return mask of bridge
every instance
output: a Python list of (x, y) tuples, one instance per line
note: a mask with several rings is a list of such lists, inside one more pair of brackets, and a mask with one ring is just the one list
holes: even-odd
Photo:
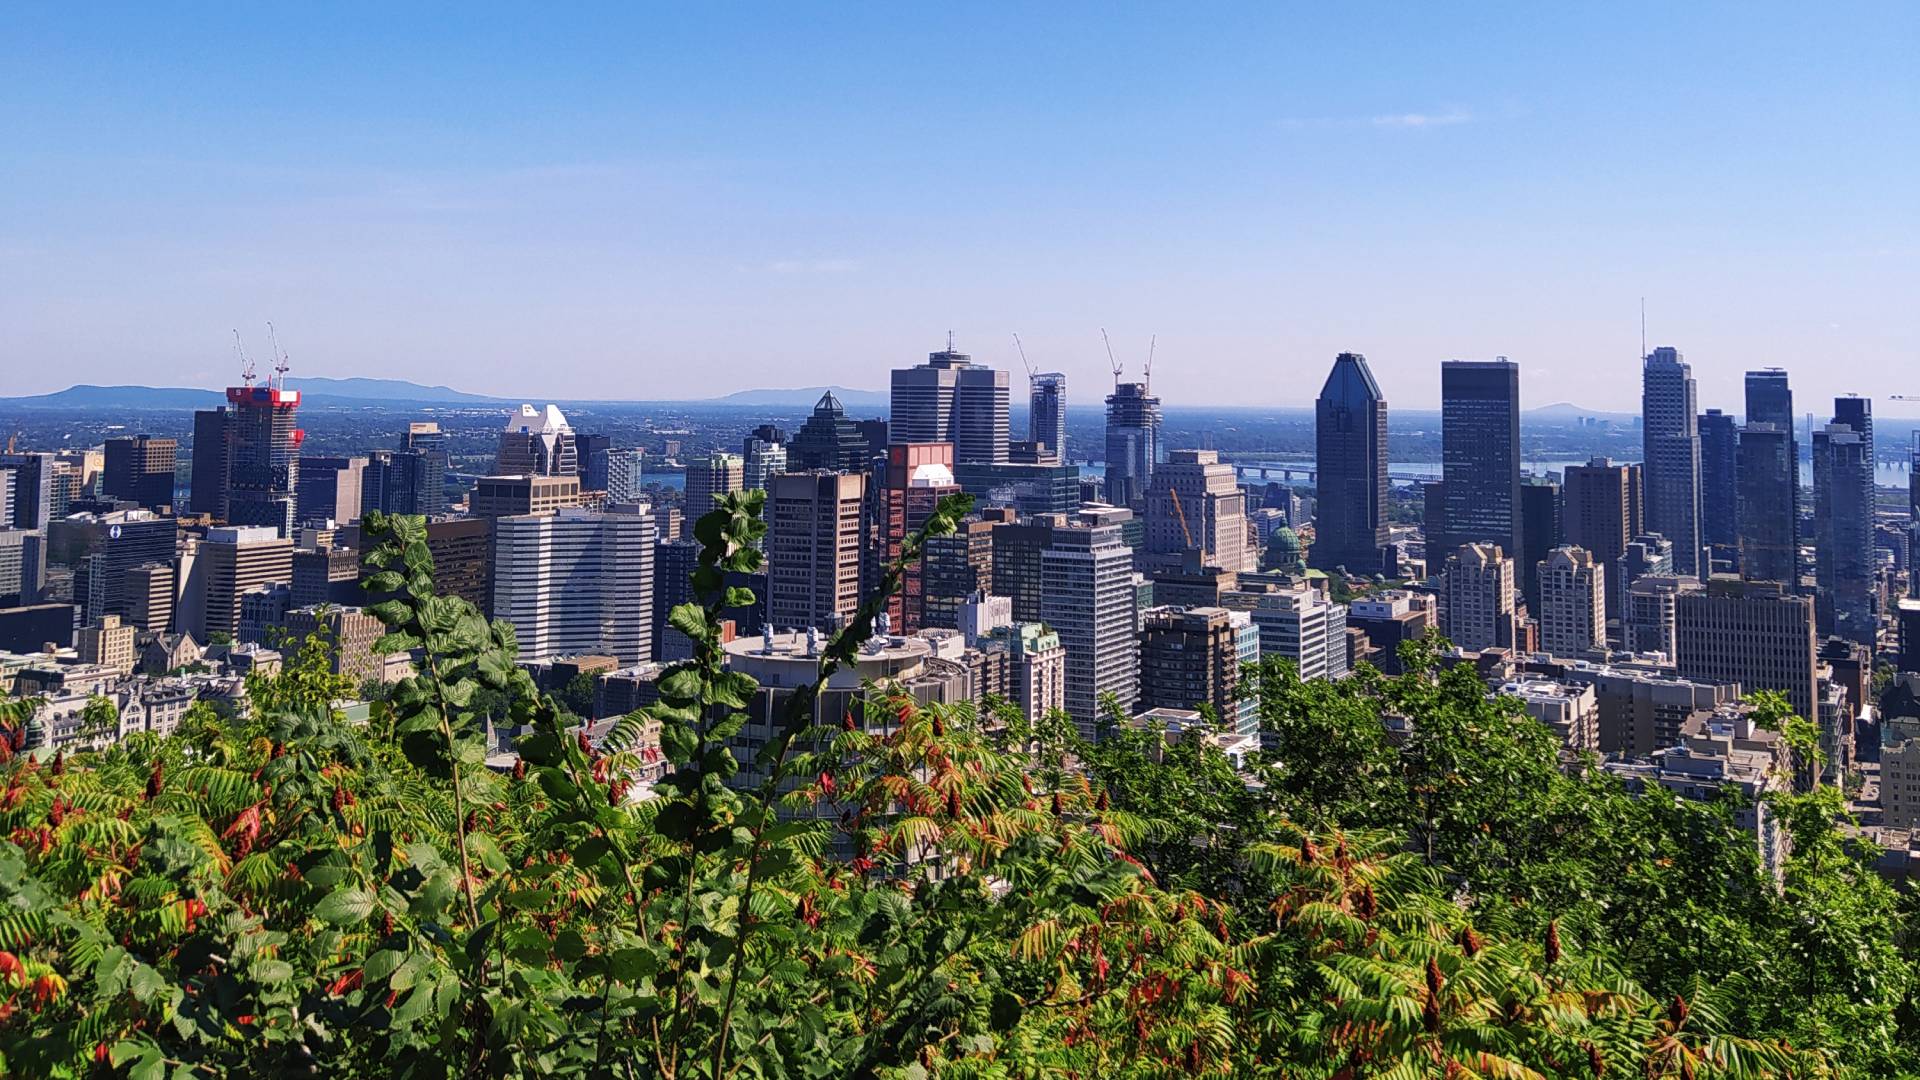
[[(1316, 479), (1317, 471), (1314, 463), (1304, 462), (1237, 461), (1230, 462), (1239, 480), (1258, 479), (1264, 481), (1277, 479), (1288, 483), (1296, 478), (1310, 481)], [(1440, 479), (1437, 475), (1430, 473), (1398, 473), (1389, 471), (1388, 478), (1391, 483), (1428, 483)]]

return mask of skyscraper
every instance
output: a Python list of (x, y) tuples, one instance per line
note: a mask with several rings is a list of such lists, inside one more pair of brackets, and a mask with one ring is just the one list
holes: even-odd
[(1559, 657), (1572, 657), (1605, 647), (1607, 614), (1604, 564), (1597, 562), (1592, 554), (1579, 547), (1562, 546), (1554, 548), (1538, 568), (1541, 598), (1537, 615), (1540, 625), (1540, 645), (1544, 651)]
[(1870, 401), (1862, 397), (1837, 398), (1833, 422), (1813, 434), (1813, 459), (1816, 538), (1816, 580), (1820, 590), (1818, 613), (1821, 630), (1871, 646), (1875, 641), (1878, 617), (1874, 583), (1876, 564), (1873, 537), (1874, 501), (1874, 465)]
[(185, 625), (198, 641), (211, 643), (221, 636), (230, 641), (239, 641), (242, 597), (258, 588), (277, 583), (291, 583), (293, 540), (280, 535), (272, 526), (211, 528), (199, 545), (186, 590), (197, 593), (188, 609), (196, 616)]
[(607, 491), (607, 478), (604, 467), (605, 460), (604, 455), (611, 447), (611, 438), (605, 434), (573, 432), (572, 436), (575, 460), (581, 476), (583, 491)]
[[(1610, 567), (1624, 554), (1629, 540), (1645, 532), (1642, 514), (1641, 469), (1639, 465), (1616, 465), (1604, 457), (1596, 457), (1583, 466), (1569, 466), (1563, 473), (1561, 528), (1563, 542), (1586, 549), (1601, 564)], [(1608, 577), (1607, 599), (1609, 611), (1624, 611), (1624, 585), (1611, 573)]]
[(145, 508), (156, 510), (173, 505), (177, 441), (172, 438), (141, 434), (134, 436), (108, 439), (105, 444), (102, 493), (111, 497), (133, 500)]
[(740, 455), (728, 453), (714, 453), (687, 461), (685, 477), (686, 516), (690, 526), (716, 507), (718, 500), (728, 494), (743, 491), (744, 461)]
[(1553, 550), (1562, 545), (1560, 486), (1545, 478), (1527, 475), (1521, 486), (1522, 540), (1523, 546), (1516, 562), (1516, 572), (1521, 592), (1531, 614), (1538, 616), (1541, 601), (1540, 566)]
[(1442, 537), (1427, 537), (1430, 565), (1464, 543), (1497, 544), (1504, 553), (1523, 550), (1519, 437), (1519, 364), (1504, 358), (1489, 361), (1448, 360), (1442, 364)]
[(1330, 570), (1342, 566), (1355, 573), (1391, 572), (1388, 539), (1388, 406), (1363, 356), (1357, 353), (1340, 353), (1316, 402), (1316, 466), (1315, 541), (1308, 554), (1314, 568)]
[(513, 624), (523, 662), (541, 662), (563, 654), (595, 653), (614, 656), (626, 665), (652, 658), (654, 521), (646, 506), (612, 505), (604, 512), (567, 508), (552, 513), (498, 518), (494, 523), (493, 618)]
[(577, 475), (580, 471), (574, 434), (564, 415), (556, 406), (550, 404), (541, 409), (529, 404), (523, 404), (510, 413), (500, 436), (495, 470), (498, 475)]
[(1199, 550), (1203, 564), (1236, 573), (1257, 569), (1254, 554), (1249, 547), (1244, 493), (1238, 486), (1232, 466), (1219, 462), (1217, 452), (1210, 450), (1173, 450), (1167, 462), (1156, 468), (1146, 502), (1144, 546), (1155, 568), (1178, 568), (1187, 550)]
[(45, 530), (53, 516), (56, 456), (50, 453), (22, 452), (18, 453), (0, 453), (0, 472), (9, 472), (12, 477), (12, 528)]
[(1741, 577), (1753, 581), (1776, 581), (1795, 591), (1799, 586), (1799, 528), (1796, 444), (1791, 428), (1768, 422), (1749, 422), (1742, 431), (1739, 444), (1739, 544)]
[(1681, 574), (1705, 576), (1700, 561), (1701, 544), (1700, 447), (1695, 386), (1690, 367), (1675, 348), (1661, 345), (1645, 357), (1643, 371), (1643, 436), (1647, 527), (1673, 541), (1676, 571)]
[(780, 628), (830, 627), (857, 611), (860, 599), (862, 557), (861, 524), (867, 474), (863, 472), (832, 472), (821, 470), (776, 475), (769, 484), (767, 510), (767, 623)]
[(408, 512), (430, 517), (445, 514), (448, 508), (445, 478), (450, 461), (447, 435), (436, 422), (411, 422), (402, 437), (402, 449), (420, 456), (413, 468), (414, 504), (416, 509)]
[(1258, 629), (1260, 656), (1275, 656), (1292, 662), (1301, 680), (1340, 679), (1347, 675), (1346, 621), (1347, 609), (1304, 583), (1257, 594), (1249, 616)]
[(1137, 599), (1133, 585), (1133, 551), (1122, 540), (1120, 526), (1066, 519), (1053, 526), (1040, 559), (1042, 576), (1041, 621), (1058, 633), (1067, 653), (1066, 708), (1085, 738), (1093, 738), (1097, 731), (1103, 698), (1110, 694), (1123, 715), (1131, 715), (1138, 693)]
[(1224, 731), (1238, 728), (1239, 703), (1235, 695), (1239, 684), (1238, 635), (1229, 610), (1219, 607), (1156, 607), (1143, 613), (1140, 643), (1138, 709), (1191, 709), (1208, 706)]
[(1063, 373), (1047, 372), (1033, 374), (1030, 378), (1029, 423), (1029, 440), (1047, 451), (1051, 461), (1061, 463), (1067, 460), (1066, 398), (1067, 380)]
[(228, 477), (227, 440), (232, 411), (225, 406), (209, 410), (197, 410), (194, 414), (194, 433), (191, 445), (191, 463), (189, 508), (192, 513), (209, 516), (218, 521), (226, 518)]
[(339, 524), (348, 524), (360, 516), (363, 503), (363, 481), (368, 462), (366, 457), (302, 455), (295, 500), (296, 522), (305, 523), (331, 520)]
[(629, 503), (639, 501), (644, 491), (643, 472), (644, 455), (642, 450), (635, 448), (615, 448), (597, 452), (605, 474), (606, 492), (610, 503)]
[(1107, 398), (1105, 484), (1106, 501), (1116, 506), (1144, 505), (1150, 479), (1159, 458), (1160, 400), (1151, 395), (1146, 383), (1119, 383)]
[[(886, 468), (875, 502), (878, 543), (872, 551), (875, 561), (871, 578), (876, 581), (885, 567), (900, 557), (907, 537), (924, 525), (943, 498), (961, 492), (953, 474), (954, 449), (947, 443), (890, 444)], [(902, 633), (914, 633), (926, 624), (925, 562), (917, 559), (904, 568), (900, 589), (888, 599), (887, 608), (894, 626)]]
[(1681, 677), (1719, 683), (1737, 683), (1744, 694), (1766, 689), (1785, 693), (1796, 715), (1817, 720), (1816, 630), (1812, 598), (1786, 594), (1777, 583), (1714, 580), (1701, 590), (1679, 592), (1675, 599), (1675, 660)]
[(1004, 462), (1008, 460), (1010, 391), (1006, 372), (973, 364), (971, 357), (954, 350), (950, 336), (947, 350), (931, 353), (926, 364), (893, 370), (889, 436), (892, 443), (951, 443), (958, 462)]
[(1704, 544), (1713, 550), (1716, 559), (1733, 560), (1738, 546), (1739, 467), (1738, 429), (1734, 417), (1717, 409), (1708, 409), (1698, 417), (1701, 460), (1701, 531)]
[(229, 407), (226, 438), (226, 520), (232, 525), (272, 527), (283, 537), (292, 536), (300, 450), (305, 433), (294, 426), (301, 399), (300, 391), (284, 389), (283, 369), (267, 384), (227, 388)]
[(743, 487), (749, 490), (764, 490), (768, 488), (772, 477), (787, 471), (789, 458), (786, 433), (772, 424), (762, 424), (744, 438), (742, 446), (743, 470)]
[(1518, 639), (1516, 620), (1516, 589), (1513, 563), (1496, 544), (1474, 543), (1459, 546), (1446, 562), (1440, 594), (1439, 617), (1440, 631), (1458, 647), (1470, 650), (1517, 647)]
[(788, 447), (788, 467), (793, 470), (865, 471), (870, 459), (869, 446), (857, 423), (847, 418), (842, 404), (830, 390), (822, 394), (809, 418), (799, 430)]

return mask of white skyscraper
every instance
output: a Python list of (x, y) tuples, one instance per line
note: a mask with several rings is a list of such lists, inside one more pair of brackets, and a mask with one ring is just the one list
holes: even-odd
[(644, 452), (639, 449), (610, 449), (605, 451), (607, 474), (607, 496), (609, 503), (619, 504), (639, 501), (643, 493), (643, 472)]
[(1066, 651), (1066, 708), (1086, 738), (1095, 736), (1102, 698), (1111, 693), (1123, 715), (1129, 715), (1137, 700), (1139, 660), (1137, 636), (1138, 606), (1133, 584), (1133, 551), (1122, 539), (1120, 526), (1067, 521), (1055, 526), (1041, 557), (1043, 589), (1040, 620), (1057, 632)]
[(652, 639), (654, 520), (648, 507), (618, 503), (601, 512), (570, 508), (551, 513), (497, 518), (494, 524), (493, 616), (514, 626), (522, 661), (539, 662), (561, 655), (588, 653), (616, 656), (623, 665), (651, 659)]
[(1538, 567), (1542, 610), (1538, 613), (1542, 650), (1556, 656), (1569, 657), (1605, 647), (1607, 619), (1605, 569), (1587, 550), (1576, 546), (1563, 546), (1553, 550)]

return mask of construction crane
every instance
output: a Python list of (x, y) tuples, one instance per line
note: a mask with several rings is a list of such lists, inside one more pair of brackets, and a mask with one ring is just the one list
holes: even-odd
[(18, 430), (8, 437), (5, 453), (12, 454), (15, 452), (17, 441), (23, 432)]
[(277, 373), (271, 384), (273, 389), (277, 391), (283, 389), (285, 376), (290, 367), (289, 357), (279, 348), (277, 340), (277, 334), (271, 320), (268, 324), (270, 340), (270, 349), (275, 362), (273, 370)]
[(1036, 372), (1034, 367), (1028, 359), (1018, 334), (1014, 332), (1013, 338), (1022, 361), (1031, 382), (1035, 376)]
[(1168, 490), (1176, 517), (1181, 527), (1187, 548), (1191, 549), (1196, 547), (1176, 488), (1169, 486)]
[(254, 364), (246, 354), (237, 328), (232, 331), (234, 336), (236, 353), (241, 363), (242, 370), (241, 374), (243, 383), (246, 387), (251, 388), (255, 375)]
[(1106, 331), (1102, 328), (1101, 333), (1109, 359), (1116, 388), (1119, 384), (1119, 380), (1122, 372), (1122, 366), (1115, 357)]
[(1151, 372), (1154, 355), (1157, 345), (1157, 334), (1150, 338), (1149, 354), (1145, 363), (1143, 389), (1150, 395), (1151, 383)]

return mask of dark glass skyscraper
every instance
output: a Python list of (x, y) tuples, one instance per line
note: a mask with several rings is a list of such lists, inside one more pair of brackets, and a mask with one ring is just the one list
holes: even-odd
[(1105, 494), (1107, 502), (1117, 506), (1144, 505), (1148, 485), (1159, 456), (1160, 403), (1145, 383), (1120, 383), (1107, 398)]
[(1836, 399), (1833, 422), (1813, 435), (1813, 449), (1816, 540), (1816, 578), (1820, 591), (1818, 612), (1822, 630), (1870, 646), (1874, 644), (1878, 613), (1875, 599), (1874, 500), (1874, 457), (1870, 398), (1850, 397)]
[(1716, 558), (1731, 559), (1738, 545), (1738, 429), (1734, 417), (1717, 409), (1708, 409), (1698, 417), (1701, 460), (1701, 529), (1704, 543), (1714, 550)]
[(191, 465), (189, 506), (191, 513), (208, 515), (217, 520), (225, 520), (227, 508), (228, 465), (226, 444), (232, 411), (225, 406), (209, 410), (197, 410), (194, 415), (194, 432), (191, 448)]
[(1428, 536), (1429, 569), (1441, 564), (1457, 545), (1475, 542), (1496, 543), (1509, 558), (1516, 558), (1523, 549), (1519, 433), (1519, 364), (1504, 358), (1488, 361), (1449, 360), (1442, 363), (1443, 529), (1439, 546)]
[(788, 465), (791, 470), (863, 471), (867, 468), (871, 457), (869, 443), (857, 424), (847, 418), (842, 404), (832, 391), (822, 394), (809, 418), (796, 433), (788, 448)]
[(1059, 373), (1048, 372), (1032, 374), (1030, 383), (1029, 440), (1046, 447), (1056, 461), (1064, 463), (1066, 459), (1066, 375)]
[(279, 378), (265, 385), (227, 388), (230, 409), (226, 444), (227, 476), (226, 520), (232, 525), (274, 527), (282, 537), (292, 536), (300, 447), (304, 433), (295, 427), (301, 391), (284, 389)]
[(1643, 371), (1643, 445), (1647, 527), (1673, 541), (1675, 572), (1683, 576), (1704, 574), (1700, 560), (1702, 544), (1700, 493), (1701, 445), (1697, 421), (1696, 390), (1691, 371), (1676, 348), (1661, 346), (1645, 357)]
[(1793, 398), (1785, 369), (1772, 368), (1747, 372), (1745, 378), (1746, 415), (1737, 457), (1739, 505), (1737, 531), (1742, 576), (1748, 580), (1781, 582), (1797, 590), (1800, 535), (1799, 451), (1795, 435)]
[(1387, 501), (1388, 479), (1388, 405), (1362, 354), (1340, 353), (1316, 403), (1316, 478), (1315, 541), (1309, 551), (1311, 565), (1322, 570), (1343, 566), (1356, 573), (1389, 572)]

